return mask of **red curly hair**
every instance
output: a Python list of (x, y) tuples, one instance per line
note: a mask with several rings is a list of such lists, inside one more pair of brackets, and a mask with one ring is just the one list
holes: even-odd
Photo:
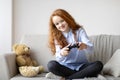
[(70, 28), (71, 28), (74, 35), (75, 37), (76, 33), (74, 32), (83, 26), (78, 25), (75, 21), (73, 17), (66, 11), (62, 9), (58, 9), (54, 11), (50, 17), (49, 26), (49, 46), (51, 50), (53, 53), (54, 56), (56, 51), (55, 50), (55, 39), (57, 41), (57, 45), (58, 43), (61, 47), (62, 48), (66, 46), (67, 44), (68, 46), (68, 43), (62, 33), (62, 32), (57, 29), (52, 20), (53, 17), (55, 16), (59, 16), (65, 20), (68, 24)]

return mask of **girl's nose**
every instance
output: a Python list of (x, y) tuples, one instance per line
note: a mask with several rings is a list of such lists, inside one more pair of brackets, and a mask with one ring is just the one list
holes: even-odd
[(59, 26), (62, 26), (62, 23), (59, 23)]

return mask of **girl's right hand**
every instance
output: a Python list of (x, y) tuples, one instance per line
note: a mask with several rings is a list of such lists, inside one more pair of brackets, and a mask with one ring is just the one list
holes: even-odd
[(69, 54), (69, 50), (68, 46), (72, 45), (70, 44), (68, 44), (68, 45), (61, 49), (61, 53), (59, 53), (63, 56), (67, 56)]

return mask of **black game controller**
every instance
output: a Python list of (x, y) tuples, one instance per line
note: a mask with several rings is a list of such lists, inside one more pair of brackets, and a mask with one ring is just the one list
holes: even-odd
[(79, 43), (74, 43), (76, 44), (73, 44), (69, 46), (68, 47), (70, 51), (72, 48), (79, 48)]

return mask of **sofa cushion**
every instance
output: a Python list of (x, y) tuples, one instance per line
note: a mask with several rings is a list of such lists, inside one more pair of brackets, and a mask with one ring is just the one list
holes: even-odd
[(46, 35), (24, 35), (20, 43), (23, 43), (30, 47), (31, 53), (32, 51), (31, 57), (37, 61), (39, 65), (43, 65), (45, 69), (44, 68), (45, 72), (48, 72), (47, 65), (47, 64), (50, 60), (54, 60), (55, 58), (51, 53), (50, 49), (48, 47), (48, 43), (47, 45), (48, 41), (48, 36)]
[(93, 54), (89, 54), (87, 55), (90, 62), (91, 61), (96, 61), (97, 60), (102, 61), (103, 64), (107, 64), (106, 63), (111, 57), (116, 50), (116, 49), (120, 49), (120, 45), (117, 44), (120, 44), (120, 35), (108, 35), (102, 34), (100, 35), (94, 35), (89, 37), (94, 46), (94, 53)]
[(105, 74), (109, 74), (115, 76), (113, 77), (117, 77), (120, 76), (120, 49), (117, 49), (113, 55), (108, 62), (104, 65), (103, 72)]

